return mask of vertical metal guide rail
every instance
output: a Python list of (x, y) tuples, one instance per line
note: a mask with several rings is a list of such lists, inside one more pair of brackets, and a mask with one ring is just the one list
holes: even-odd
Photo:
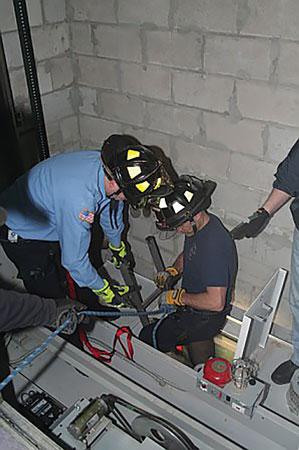
[[(163, 291), (161, 288), (157, 288), (143, 301), (138, 283), (135, 276), (134, 271), (130, 268), (128, 264), (122, 264), (121, 269), (122, 276), (126, 285), (127, 285), (132, 289), (132, 294), (130, 295), (132, 304), (136, 309), (138, 311), (145, 311), (148, 306), (150, 306)], [(154, 236), (148, 236), (146, 239), (147, 244), (153, 260), (155, 267), (158, 272), (166, 269), (159, 249), (156, 240)], [(148, 316), (141, 316), (140, 319), (143, 326), (149, 324)]]
[(49, 157), (49, 149), (41, 100), (38, 79), (34, 55), (34, 53), (26, 4), (26, 0), (13, 0), (14, 7), (20, 42), (23, 58), (24, 65), (32, 113), (34, 118), (37, 131), (37, 137), (40, 160), (43, 160)]

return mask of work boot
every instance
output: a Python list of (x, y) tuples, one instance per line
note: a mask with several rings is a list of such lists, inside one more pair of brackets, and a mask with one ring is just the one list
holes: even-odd
[(281, 385), (283, 385), (289, 383), (294, 373), (298, 368), (299, 370), (299, 366), (294, 363), (290, 360), (288, 360), (278, 366), (274, 371), (271, 376), (272, 381), (276, 384)]

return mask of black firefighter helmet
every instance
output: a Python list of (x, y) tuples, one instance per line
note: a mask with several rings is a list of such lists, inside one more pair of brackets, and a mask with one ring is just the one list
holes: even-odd
[(192, 222), (195, 215), (199, 212), (208, 209), (211, 204), (211, 197), (216, 187), (216, 183), (209, 180), (202, 180), (194, 176), (182, 175), (175, 181), (173, 191), (169, 194), (158, 199), (151, 201), (152, 209), (155, 213), (157, 219), (156, 224), (157, 228), (162, 231), (174, 230), (179, 226), (188, 221)]
[(142, 198), (153, 194), (158, 195), (161, 190), (163, 166), (156, 153), (152, 147), (142, 145), (135, 137), (128, 135), (113, 134), (104, 143), (102, 148), (101, 155), (105, 170), (107, 176), (114, 179), (118, 185), (121, 191), (123, 191), (128, 201), (133, 204), (137, 203)]

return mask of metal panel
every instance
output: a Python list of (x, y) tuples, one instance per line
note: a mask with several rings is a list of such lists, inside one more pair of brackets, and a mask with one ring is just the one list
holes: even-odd
[[(273, 450), (298, 450), (298, 421), (282, 417), (280, 410), (276, 412), (262, 406), (258, 406), (251, 420), (228, 406), (208, 396), (197, 388), (197, 372), (133, 338), (134, 353), (134, 362), (128, 360), (121, 353), (116, 353), (110, 365), (106, 366), (59, 339), (50, 344), (49, 350), (39, 357), (38, 361), (24, 371), (25, 376), (65, 404), (69, 407), (76, 399), (75, 395), (94, 396), (101, 392), (113, 392), (117, 395), (126, 397), (130, 401), (135, 400), (144, 407), (155, 408), (156, 413), (168, 418), (186, 432), (194, 436), (194, 428), (189, 423), (178, 419), (186, 416), (197, 423), (195, 436), (200, 436), (202, 448), (235, 448), (239, 446), (254, 450), (268, 446)], [(103, 348), (111, 347), (116, 328), (111, 324), (98, 322), (92, 334), (103, 343), (98, 345)], [(34, 340), (40, 341), (48, 335), (47, 331), (35, 330), (28, 340), (28, 348), (32, 347)], [(285, 403), (283, 387), (279, 386), (277, 390), (273, 388), (272, 397), (280, 398), (280, 404)], [(280, 358), (284, 358), (283, 345), (280, 344)], [(20, 342), (25, 345), (27, 340), (21, 337)], [(14, 352), (20, 352), (20, 343)], [(218, 436), (218, 444), (215, 443), (214, 436)], [(19, 388), (24, 388), (25, 382)]]
[[(140, 382), (137, 369), (133, 364), (134, 371), (128, 370), (122, 373), (107, 365), (98, 361), (58, 337), (49, 347), (31, 366), (26, 368), (23, 373), (26, 378), (18, 377), (15, 381), (17, 393), (34, 388), (42, 389), (65, 405), (69, 407), (76, 402), (78, 398), (83, 396), (87, 398), (97, 396), (102, 393), (111, 393), (122, 398), (151, 413), (164, 418), (172, 423), (188, 435), (191, 440), (202, 450), (219, 450), (244, 448), (239, 446), (229, 438), (224, 437), (216, 431), (212, 430), (210, 426), (203, 425), (199, 419), (202, 404), (199, 398), (196, 399), (197, 405), (197, 414), (191, 416), (185, 413), (183, 408), (176, 408), (172, 401), (165, 401), (159, 394), (159, 389), (163, 384), (162, 378), (158, 375), (154, 381), (155, 390), (149, 389), (146, 380), (151, 379), (153, 375), (147, 376), (147, 369), (142, 372), (144, 379)], [(21, 336), (22, 345), (11, 342), (10, 347), (10, 356), (15, 358), (25, 350), (24, 346), (31, 348), (47, 336), (49, 331), (34, 329), (29, 335), (26, 344), (26, 336)], [(176, 393), (175, 383), (163, 385), (165, 389), (171, 397)], [(189, 403), (189, 395), (185, 400)], [(30, 383), (31, 379), (35, 386)]]
[(270, 331), (276, 309), (283, 289), (287, 274), (286, 269), (279, 268), (259, 294), (253, 303), (244, 314), (243, 320), (236, 350), (235, 358), (250, 358), (252, 355), (259, 347), (264, 348)]

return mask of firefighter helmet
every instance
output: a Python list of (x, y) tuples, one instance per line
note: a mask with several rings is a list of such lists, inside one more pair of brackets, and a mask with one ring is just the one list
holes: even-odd
[(160, 188), (162, 181), (162, 177), (161, 170), (163, 165), (152, 147), (142, 145), (137, 139), (132, 136), (126, 135), (112, 135), (104, 142), (101, 154), (106, 174), (115, 180), (121, 191), (123, 191), (128, 201), (133, 204), (137, 202), (142, 198), (152, 193)]
[(195, 215), (199, 212), (208, 209), (211, 204), (211, 197), (216, 187), (216, 182), (201, 180), (194, 176), (182, 175), (175, 181), (173, 191), (168, 195), (159, 197), (156, 202), (152, 201), (152, 209), (155, 213), (157, 218), (156, 225), (158, 229), (162, 231), (173, 230), (187, 221), (192, 221)]

